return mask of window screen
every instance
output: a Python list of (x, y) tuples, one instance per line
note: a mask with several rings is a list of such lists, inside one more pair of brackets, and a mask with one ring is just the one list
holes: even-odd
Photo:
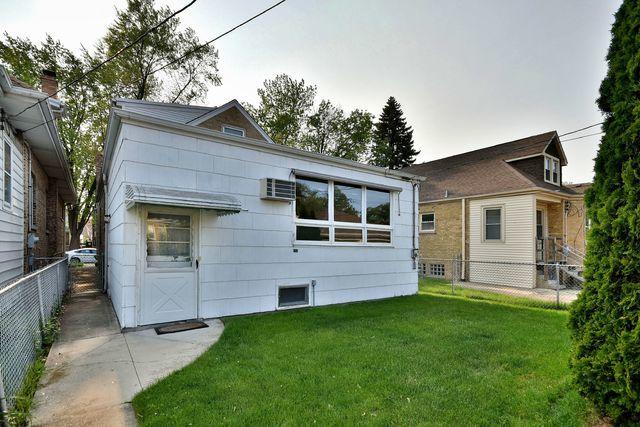
[(11, 144), (5, 140), (4, 145), (4, 203), (10, 205), (11, 205), (12, 201), (12, 155)]
[(280, 287), (278, 291), (278, 306), (281, 307), (307, 305), (309, 304), (309, 289), (308, 285), (301, 285), (303, 286)]
[(435, 214), (433, 213), (424, 213), (426, 214), (422, 214), (421, 227), (422, 231), (434, 231), (435, 229)]
[(358, 186), (338, 183), (334, 183), (334, 221), (344, 222), (361, 223), (362, 198), (362, 188)]
[(328, 181), (309, 179), (311, 178), (296, 178), (296, 215), (298, 219), (324, 220), (328, 220), (328, 203), (329, 199), (328, 192)]
[(167, 268), (191, 267), (192, 263), (191, 248), (191, 218), (187, 215), (180, 215), (149, 212), (147, 220), (147, 263), (148, 267)]
[(493, 208), (485, 210), (485, 240), (501, 240), (501, 208)]
[(390, 192), (388, 191), (371, 189), (367, 188), (367, 223), (369, 224), (390, 225)]

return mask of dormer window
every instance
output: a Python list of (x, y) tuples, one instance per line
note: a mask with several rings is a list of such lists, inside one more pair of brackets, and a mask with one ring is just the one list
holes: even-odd
[(245, 129), (239, 127), (227, 125), (222, 125), (222, 132), (231, 135), (240, 137), (244, 137), (245, 135)]
[(559, 160), (553, 157), (549, 156), (545, 156), (544, 161), (544, 168), (545, 166), (544, 175), (544, 180), (549, 183), (555, 184), (556, 185), (560, 185), (560, 164)]

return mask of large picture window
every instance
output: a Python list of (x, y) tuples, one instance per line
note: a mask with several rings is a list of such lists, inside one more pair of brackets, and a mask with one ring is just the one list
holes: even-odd
[(296, 180), (296, 242), (316, 242), (320, 244), (369, 244), (380, 245), (391, 244), (391, 194), (389, 190), (376, 189), (356, 184), (298, 176)]

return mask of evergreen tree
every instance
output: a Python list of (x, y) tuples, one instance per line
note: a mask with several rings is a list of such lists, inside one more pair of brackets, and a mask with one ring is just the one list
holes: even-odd
[(379, 120), (375, 125), (373, 146), (372, 151), (371, 163), (378, 166), (387, 167), (390, 169), (399, 169), (403, 167), (409, 166), (415, 162), (415, 157), (420, 153), (414, 149), (414, 143), (412, 135), (413, 131), (411, 127), (407, 125), (400, 105), (394, 97), (390, 97), (387, 102), (383, 110)]
[(604, 134), (595, 162), (595, 176), (593, 186), (586, 195), (587, 213), (593, 224), (588, 237), (585, 277), (585, 287), (572, 307), (570, 324), (573, 338), (572, 365), (580, 392), (594, 402), (596, 408), (613, 419), (615, 424), (640, 424), (640, 147), (640, 3), (636, 0), (624, 1), (616, 15), (608, 57), (608, 72), (601, 85), (598, 106), (605, 115)]

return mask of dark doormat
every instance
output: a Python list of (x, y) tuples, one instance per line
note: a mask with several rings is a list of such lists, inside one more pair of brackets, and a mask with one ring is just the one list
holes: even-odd
[(190, 330), (203, 328), (207, 328), (208, 326), (207, 324), (201, 321), (190, 321), (186, 322), (183, 322), (171, 324), (154, 328), (157, 334), (158, 335), (167, 334), (185, 331)]

